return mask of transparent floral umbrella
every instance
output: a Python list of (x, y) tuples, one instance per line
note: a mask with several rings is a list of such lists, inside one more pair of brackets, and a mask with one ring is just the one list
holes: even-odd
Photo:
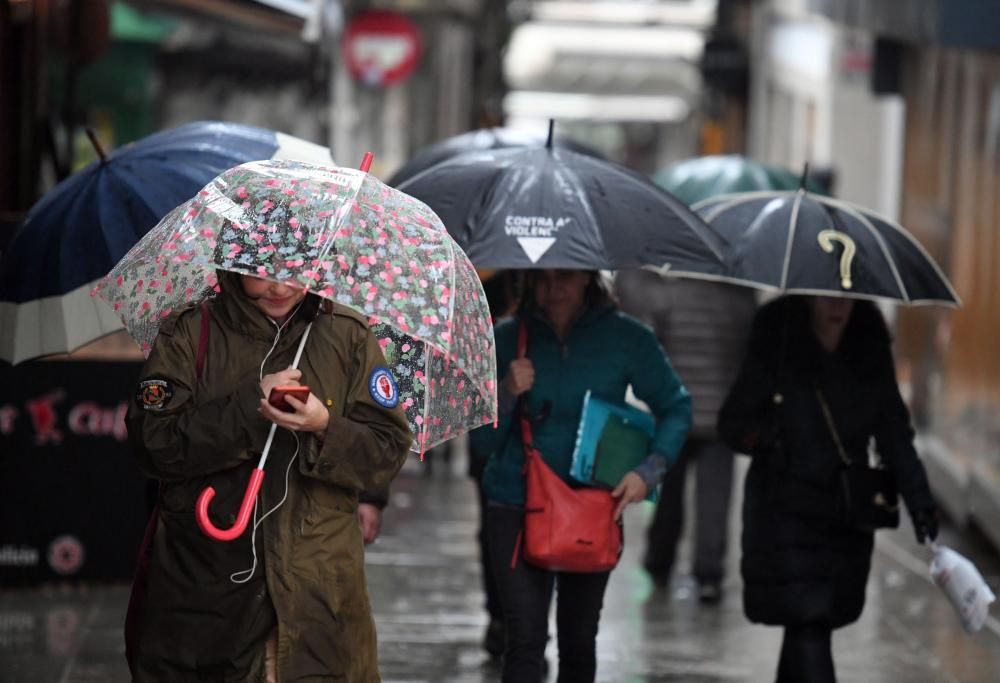
[(413, 449), (421, 453), (436, 444), (496, 419), (496, 372), (492, 326), (486, 299), (475, 269), (427, 205), (380, 182), (365, 171), (286, 161), (261, 161), (239, 165), (219, 175), (190, 200), (174, 209), (100, 281), (93, 292), (111, 304), (136, 342), (148, 354), (161, 322), (175, 309), (215, 295), (218, 271), (229, 271), (284, 282), (297, 282), (315, 294), (366, 314), (399, 386), (400, 397), (414, 436)]

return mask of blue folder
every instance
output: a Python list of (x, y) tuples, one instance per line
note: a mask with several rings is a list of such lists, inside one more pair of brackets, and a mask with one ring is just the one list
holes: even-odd
[[(614, 488), (625, 474), (633, 469), (649, 455), (650, 446), (655, 432), (655, 419), (649, 413), (628, 405), (617, 405), (592, 396), (589, 390), (585, 396), (570, 473), (571, 477), (579, 483), (610, 489)], [(650, 491), (646, 499), (655, 502), (658, 498), (658, 487)]]

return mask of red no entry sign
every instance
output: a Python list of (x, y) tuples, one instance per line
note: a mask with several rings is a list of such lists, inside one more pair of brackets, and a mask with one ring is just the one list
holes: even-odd
[(387, 87), (403, 81), (414, 71), (418, 63), (421, 49), (420, 31), (410, 19), (399, 13), (387, 11), (367, 11), (355, 16), (346, 27), (342, 45), (344, 57), (350, 71), (359, 81), (374, 87)]

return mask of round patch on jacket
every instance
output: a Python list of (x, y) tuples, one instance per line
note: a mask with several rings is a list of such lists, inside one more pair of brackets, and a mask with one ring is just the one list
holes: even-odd
[(166, 380), (160, 379), (150, 379), (140, 382), (136, 395), (136, 403), (146, 410), (160, 410), (166, 407), (167, 404), (173, 395), (173, 391), (170, 385)]
[(384, 367), (377, 367), (371, 374), (369, 380), (369, 391), (371, 396), (377, 403), (386, 408), (393, 408), (397, 406), (399, 402), (399, 393), (397, 385), (389, 370)]

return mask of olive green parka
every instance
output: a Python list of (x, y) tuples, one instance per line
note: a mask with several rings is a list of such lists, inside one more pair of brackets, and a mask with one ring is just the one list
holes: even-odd
[[(356, 513), (359, 491), (385, 488), (404, 463), (412, 439), (402, 408), (374, 400), (368, 380), (386, 362), (364, 316), (309, 295), (281, 329), (253, 305), (234, 276), (222, 276), (222, 292), (209, 303), (210, 323), (209, 343), (201, 376), (196, 372), (201, 316), (197, 307), (176, 313), (161, 326), (127, 417), (130, 440), (143, 472), (161, 482), (159, 518), (150, 556), (146, 596), (138, 611), (134, 673), (136, 681), (263, 681), (264, 643), (276, 628), (278, 681), (378, 681), (376, 641), (365, 579), (363, 544)], [(271, 423), (259, 413), (260, 376), (289, 367), (309, 320), (314, 323), (299, 365), (303, 382), (330, 410), (326, 437), (278, 429), (267, 460), (254, 523), (236, 541), (222, 542), (205, 537), (195, 522), (195, 501), (206, 486), (216, 488), (209, 515), (217, 528), (231, 528), (249, 478), (260, 457)]]

